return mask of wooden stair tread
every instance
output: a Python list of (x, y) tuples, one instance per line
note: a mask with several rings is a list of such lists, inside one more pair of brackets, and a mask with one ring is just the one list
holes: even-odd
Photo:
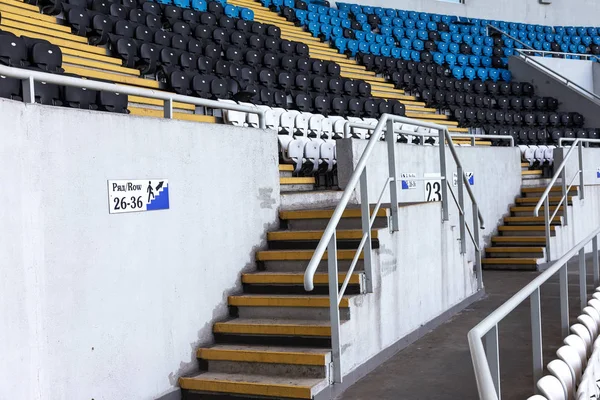
[[(303, 240), (320, 240), (324, 232), (323, 230), (294, 230), (292, 231), (272, 231), (267, 233), (267, 240), (272, 241)], [(358, 240), (362, 239), (363, 233), (361, 229), (341, 229), (336, 231), (337, 240), (354, 239)], [(378, 234), (378, 230), (371, 230), (371, 238), (377, 238)]]
[[(298, 210), (296, 211), (281, 211), (279, 214), (281, 219), (285, 220), (296, 219), (329, 219), (332, 217), (334, 210)], [(362, 213), (360, 209), (347, 209), (342, 213), (342, 218), (360, 218)], [(387, 213), (385, 209), (380, 209), (377, 214), (378, 217), (386, 217)]]
[[(274, 284), (297, 285), (303, 285), (304, 281), (304, 273), (286, 272), (272, 272), (259, 271), (255, 272), (242, 274), (242, 282), (246, 284)], [(327, 273), (316, 273), (313, 278), (315, 284), (328, 284), (329, 281)], [(359, 284), (361, 279), (361, 273), (353, 273), (348, 284)], [(341, 272), (338, 276), (338, 282), (341, 284), (345, 278), (346, 274)]]
[(280, 184), (283, 185), (295, 185), (314, 184), (316, 182), (314, 177), (281, 177), (280, 180)]
[[(314, 250), (266, 250), (257, 252), (256, 257), (258, 261), (309, 261), (312, 257), (314, 253)], [(356, 253), (356, 249), (345, 250), (347, 249), (337, 249), (337, 256), (338, 260), (352, 260)], [(325, 252), (322, 259), (326, 260), (328, 259), (327, 252)], [(362, 251), (358, 259), (364, 259), (364, 254)]]
[(325, 366), (330, 361), (329, 352), (321, 348), (293, 347), (278, 346), (256, 345), (217, 344), (211, 347), (197, 349), (197, 357), (205, 360), (264, 363), (281, 364), (304, 365)]
[[(228, 305), (240, 307), (296, 307), (319, 308), (327, 308), (330, 306), (329, 295), (300, 295), (278, 294), (243, 294), (239, 295), (233, 295), (228, 297)], [(349, 296), (344, 296), (340, 301), (339, 307), (344, 308), (349, 308)]]
[(503, 264), (524, 265), (537, 265), (538, 259), (534, 258), (484, 258), (482, 260), (482, 264)]

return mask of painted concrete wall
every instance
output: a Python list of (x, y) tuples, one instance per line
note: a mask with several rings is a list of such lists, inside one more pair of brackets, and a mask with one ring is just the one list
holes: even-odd
[[(457, 146), (456, 150), (465, 172), (474, 172), (474, 184), (472, 188), (485, 222), (485, 227), (481, 231), (481, 236), (486, 244), (490, 241), (503, 217), (509, 215), (509, 207), (520, 193), (521, 181), (520, 153), (518, 148), (500, 147), (483, 147)], [(406, 144), (396, 144), (397, 174), (412, 173), (418, 178), (424, 178), (425, 174), (440, 175), (439, 146), (418, 146)], [(370, 203), (376, 202), (388, 176), (387, 148), (384, 142), (377, 144), (367, 168)], [(340, 186), (345, 187), (351, 174), (366, 147), (367, 141), (361, 140), (344, 139), (338, 142), (337, 147)], [(425, 181), (416, 181), (416, 189), (399, 190), (399, 203), (421, 202), (425, 200)], [(446, 152), (447, 174), (451, 180), (457, 169), (449, 151)], [(458, 209), (451, 203), (450, 211), (454, 225), (458, 217)], [(472, 225), (471, 208), (467, 203), (466, 212), (468, 224)], [(360, 190), (357, 190), (353, 201), (359, 204)], [(389, 191), (385, 192), (384, 201), (389, 201)], [(453, 186), (453, 190), (457, 193), (457, 188)], [(465, 190), (465, 199), (468, 198)]]
[(600, 10), (600, 4), (594, 0), (553, 0), (550, 5), (542, 4), (537, 0), (466, 0), (464, 4), (459, 4), (436, 0), (355, 0), (346, 2), (368, 5), (453, 15), (468, 17), (492, 19), (536, 24), (557, 25), (575, 25), (580, 26), (585, 25), (598, 26), (597, 15)]
[[(509, 57), (509, 68), (512, 73), (515, 80), (531, 83), (534, 86), (536, 95), (554, 97), (559, 100), (559, 111), (571, 111), (575, 110), (584, 116), (585, 120), (584, 127), (589, 128), (595, 128), (600, 127), (600, 117), (599, 106), (593, 101), (585, 96), (575, 89), (568, 87), (561, 81), (552, 76), (547, 74), (528, 64), (518, 57)], [(566, 60), (569, 62), (575, 60)]]
[[(227, 315), (226, 297), (230, 292), (240, 290), (240, 271), (254, 267), (254, 251), (265, 242), (264, 232), (276, 222), (279, 197), (276, 136), (269, 132), (212, 125), (86, 112), (0, 100), (2, 140), (0, 146), (0, 294), (0, 399), (153, 399), (173, 389), (179, 375), (196, 368), (195, 351), (198, 345), (212, 341), (212, 322)], [(171, 210), (116, 215), (108, 215), (107, 179), (126, 179), (169, 178)]]
[(588, 90), (593, 92), (594, 88), (594, 77), (592, 67), (596, 62), (581, 60), (572, 60), (556, 58), (540, 57), (534, 57), (534, 59), (548, 67), (568, 79)]
[(378, 230), (380, 248), (374, 251), (374, 293), (355, 297), (350, 306), (351, 318), (342, 325), (341, 332), (343, 368), (346, 375), (380, 352), (403, 338), (475, 293), (477, 285), (472, 263), (467, 261), (468, 256), (460, 255), (457, 230), (449, 224), (440, 224), (441, 207), (439, 201), (401, 207), (399, 211), (400, 231), (391, 234), (387, 228)]

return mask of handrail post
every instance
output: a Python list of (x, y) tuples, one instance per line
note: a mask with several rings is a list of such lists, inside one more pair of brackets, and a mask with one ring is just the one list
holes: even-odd
[[(568, 202), (567, 183), (566, 168), (564, 168), (561, 172), (562, 186), (561, 184), (562, 190), (562, 197), (565, 201), (565, 203), (563, 217), (564, 226), (568, 226)], [(558, 209), (557, 212), (558, 214)]]
[(334, 383), (342, 383), (341, 358), (340, 327), (340, 317), (338, 304), (339, 298), (337, 251), (336, 231), (332, 235), (328, 245), (327, 256), (328, 254), (328, 269), (329, 291), (331, 339), (332, 353), (331, 355), (333, 367), (332, 376)]
[(536, 383), (543, 375), (543, 360), (542, 337), (541, 314), (540, 287), (538, 287), (530, 296), (531, 331), (532, 337), (533, 365), (534, 393), (537, 392), (536, 387)]
[(164, 118), (171, 119), (173, 118), (173, 100), (171, 99), (167, 99), (169, 100), (164, 100)]
[(464, 202), (464, 186), (463, 171), (461, 167), (458, 167), (457, 170), (458, 196), (459, 206), (463, 212), (459, 214), (459, 224), (461, 247), (460, 254), (466, 254), (465, 221), (464, 209), (465, 211)]
[(365, 288), (367, 293), (373, 293), (372, 272), (372, 249), (371, 226), (370, 221), (371, 217), (370, 214), (370, 206), (368, 192), (367, 168), (365, 168), (361, 174), (360, 181), (361, 211), (362, 232), (363, 234), (361, 237), (367, 234), (367, 239), (363, 250), (364, 256), (364, 266), (366, 286)]
[(585, 259), (585, 247), (582, 247), (578, 254), (579, 274), (580, 296), (580, 300), (581, 310), (587, 306), (587, 271)]
[[(550, 209), (549, 204), (549, 197), (547, 196), (544, 201), (544, 215), (545, 225), (546, 247), (546, 262), (550, 262), (551, 258), (550, 235), (550, 225), (551, 225), (549, 209)], [(567, 207), (565, 207), (565, 212), (567, 211)]]
[(385, 137), (387, 143), (389, 175), (392, 178), (390, 182), (390, 193), (391, 229), (393, 233), (399, 230), (399, 215), (396, 169), (396, 152), (394, 128), (394, 121), (390, 117), (387, 122), (387, 127)]
[(561, 317), (561, 326), (562, 336), (565, 337), (569, 335), (569, 309), (568, 286), (568, 276), (567, 265), (566, 263), (560, 268), (559, 275), (560, 301)]
[[(440, 155), (440, 169), (441, 177), (448, 180), (446, 161), (446, 155), (445, 153), (446, 147), (445, 143), (447, 131), (448, 130), (442, 129), (438, 131), (439, 135), (438, 142)], [(448, 194), (447, 185), (442, 185), (442, 221), (449, 221), (449, 211)]]
[(579, 165), (579, 176), (580, 180), (579, 195), (579, 199), (582, 200), (585, 198), (584, 187), (584, 177), (583, 156), (583, 142), (579, 141), (578, 147)]
[(35, 89), (34, 80), (33, 76), (30, 76), (26, 79), (21, 80), (22, 83), (23, 102), (28, 103), (32, 104), (35, 103)]
[(597, 286), (600, 282), (600, 267), (599, 263), (598, 244), (598, 238), (596, 235), (592, 240), (592, 252), (593, 268), (594, 286)]
[(499, 353), (498, 330), (498, 325), (496, 324), (485, 336), (485, 347), (488, 363), (489, 368), (491, 373), (493, 382), (497, 393), (498, 400), (501, 400), (501, 387), (500, 374)]
[(475, 243), (475, 266), (477, 278), (478, 291), (483, 289), (483, 281), (481, 259), (480, 236), (479, 229), (480, 231), (479, 222), (478, 211), (478, 207), (477, 203), (472, 204), (473, 218), (473, 232)]

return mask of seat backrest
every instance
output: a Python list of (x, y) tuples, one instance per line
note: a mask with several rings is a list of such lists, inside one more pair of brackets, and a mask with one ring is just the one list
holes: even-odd
[(543, 396), (544, 396), (549, 400), (568, 400), (565, 396), (563, 387), (560, 381), (555, 377), (551, 375), (548, 375), (543, 377), (537, 382), (537, 386)]
[(563, 346), (557, 350), (557, 354), (558, 358), (565, 362), (569, 367), (576, 386), (581, 380), (583, 365), (582, 367), (581, 359), (578, 354), (576, 350), (569, 346)]
[(592, 342), (593, 343), (597, 337), (598, 335), (598, 326), (597, 321), (593, 319), (590, 315), (584, 314), (581, 315), (576, 319), (587, 328), (591, 336)]
[(548, 371), (560, 381), (562, 386), (563, 386), (565, 398), (569, 399), (574, 397), (575, 393), (575, 383), (569, 367), (563, 360), (556, 360), (551, 361), (547, 366)]
[(588, 355), (591, 353), (591, 349), (593, 342), (590, 332), (587, 327), (579, 323), (572, 325), (570, 329), (572, 333), (573, 333), (581, 337), (585, 343), (586, 344), (586, 348)]
[(581, 360), (583, 368), (585, 367), (587, 362), (587, 349), (583, 340), (578, 335), (572, 334), (566, 337), (563, 342), (564, 344), (569, 346), (576, 350)]

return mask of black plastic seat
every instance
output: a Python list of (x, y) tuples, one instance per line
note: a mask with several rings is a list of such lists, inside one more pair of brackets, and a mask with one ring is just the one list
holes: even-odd
[(72, 8), (64, 14), (66, 18), (67, 22), (71, 28), (72, 32), (77, 35), (86, 37), (90, 31), (90, 27), (91, 21), (89, 16), (86, 10), (82, 8)]
[(26, 44), (22, 38), (9, 35), (0, 35), (0, 63), (10, 66), (17, 67), (22, 67), (28, 65), (28, 52)]
[(299, 93), (301, 94), (297, 94), (294, 98), (294, 103), (297, 109), (303, 112), (308, 112), (312, 111), (312, 101), (311, 99), (308, 95), (304, 93)]
[(111, 47), (113, 52), (120, 57), (123, 61), (123, 66), (129, 68), (135, 68), (138, 58), (138, 48), (133, 39), (127, 38), (121, 38), (117, 40), (116, 45)]
[(168, 81), (168, 86), (169, 90), (182, 95), (187, 95), (189, 91), (190, 85), (190, 81), (188, 75), (182, 71), (176, 70), (169, 74)]
[(224, 8), (222, 4), (216, 1), (211, 1), (207, 3), (207, 11), (212, 14), (215, 15), (216, 18), (220, 18), (224, 13)]
[(19, 79), (11, 78), (1, 75), (0, 76), (0, 97), (10, 99), (18, 100), (22, 100), (21, 88), (22, 88), (21, 82)]
[(98, 109), (98, 105), (96, 104), (97, 92), (89, 89), (77, 87), (66, 86), (63, 90), (63, 105), (72, 108), (85, 109), (89, 109), (94, 110)]
[(99, 110), (118, 113), (128, 113), (127, 107), (128, 103), (128, 96), (124, 94), (109, 92), (98, 92), (97, 97), (97, 102)]
[(140, 71), (142, 75), (153, 74), (156, 72), (157, 65), (160, 54), (158, 47), (152, 44), (148, 43), (144, 43), (140, 45), (138, 53), (139, 57), (137, 67)]

